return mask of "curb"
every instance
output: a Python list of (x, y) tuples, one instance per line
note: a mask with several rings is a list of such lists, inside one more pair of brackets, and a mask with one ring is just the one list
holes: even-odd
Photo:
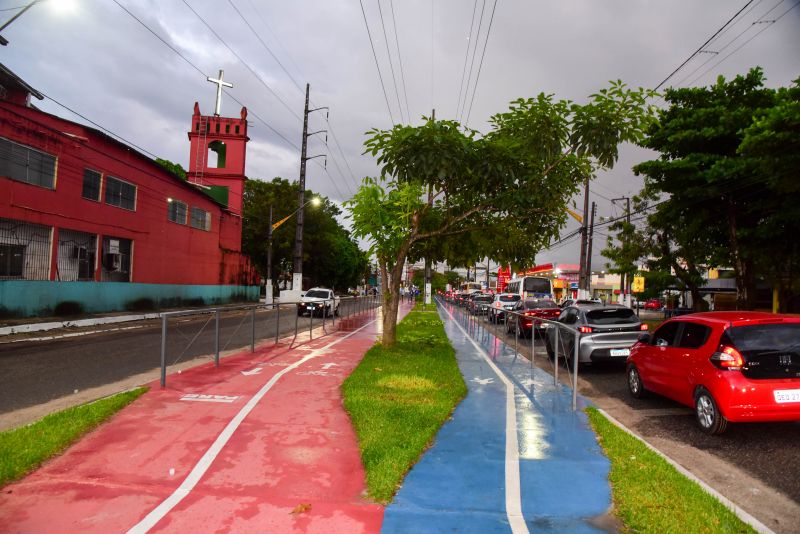
[(51, 330), (63, 328), (72, 328), (97, 325), (108, 324), (159, 318), (160, 313), (151, 313), (147, 314), (103, 317), (57, 322), (35, 323), (4, 327), (0, 327), (0, 336)]
[(772, 530), (734, 503), (704, 482), (675, 461), (657, 449), (602, 409), (596, 408), (598, 412), (615, 425), (639, 441), (670, 464), (680, 473), (696, 483), (705, 491), (717, 499), (725, 506), (731, 510), (738, 518), (761, 534), (776, 534)]

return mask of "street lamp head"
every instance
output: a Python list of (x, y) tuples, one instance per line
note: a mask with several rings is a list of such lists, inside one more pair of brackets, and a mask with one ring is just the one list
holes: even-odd
[(313, 206), (319, 206), (321, 203), (321, 199), (318, 197), (313, 197), (310, 201)]

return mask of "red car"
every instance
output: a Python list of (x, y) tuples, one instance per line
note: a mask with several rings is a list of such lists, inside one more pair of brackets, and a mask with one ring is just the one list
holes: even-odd
[(524, 301), (518, 301), (512, 310), (515, 313), (509, 314), (509, 318), (506, 326), (507, 333), (514, 333), (518, 337), (523, 337), (527, 338), (532, 331), (540, 334), (548, 326), (539, 319), (547, 319), (555, 321), (561, 313), (561, 309), (553, 300), (545, 299), (528, 299)]
[(667, 320), (652, 335), (642, 334), (627, 360), (627, 380), (630, 393), (638, 398), (651, 391), (694, 408), (697, 420), (703, 431), (709, 434), (721, 434), (730, 422), (759, 422), (800, 421), (800, 318), (769, 313), (724, 311), (690, 314)]
[(648, 299), (644, 304), (643, 308), (645, 309), (656, 310), (660, 310), (663, 306), (662, 302), (658, 299)]

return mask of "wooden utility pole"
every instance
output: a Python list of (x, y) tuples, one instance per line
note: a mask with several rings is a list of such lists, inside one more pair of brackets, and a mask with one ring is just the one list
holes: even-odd
[(273, 227), (273, 206), (270, 204), (268, 235), (267, 273), (265, 300), (265, 304), (271, 304), (273, 300), (272, 273), (272, 249)]

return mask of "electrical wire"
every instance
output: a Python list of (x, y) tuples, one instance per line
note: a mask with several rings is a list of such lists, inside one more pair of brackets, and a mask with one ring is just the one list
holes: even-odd
[(401, 122), (405, 120), (407, 122), (409, 121), (403, 118), (403, 109), (400, 100), (400, 96), (395, 73), (393, 66), (392, 56), (390, 51), (388, 34), (387, 34), (380, 0), (377, 1), (381, 23), (381, 27), (383, 32), (385, 45), (386, 45), (387, 55), (390, 66), (390, 70), (395, 91), (395, 94), (399, 110)]
[(472, 58), (470, 62), (470, 67), (464, 94), (464, 101), (461, 107), (461, 113), (458, 119), (460, 123), (463, 118), (466, 107), (466, 102), (469, 92), (469, 88), (477, 50), (483, 18), (485, 10), (486, 0), (482, 0), (482, 8), (479, 20), (473, 48)]
[(391, 12), (397, 50), (399, 66), (400, 66), (401, 77), (404, 93), (404, 98), (406, 106), (406, 114), (408, 122), (410, 123), (410, 110), (408, 102), (407, 90), (403, 66), (401, 50), (399, 43), (399, 37), (397, 29), (396, 20), (393, 5), (393, 0), (389, 0)]
[(477, 9), (477, 0), (474, 1), (469, 35), (467, 39), (467, 44), (464, 63), (462, 69), (462, 74), (458, 98), (457, 100), (456, 117), (460, 117), (461, 102), (464, 89), (464, 80), (466, 73), (466, 67), (469, 57), (469, 50), (473, 40), (472, 38), (474, 26), (475, 16)]
[(363, 4), (363, 0), (359, 0), (361, 7), (363, 17), (374, 59), (378, 72), (385, 101), (393, 127), (395, 123), (389, 102), (383, 78), (372, 39)]
[(466, 126), (469, 122), (473, 105), (479, 82), (481, 72), (489, 39), (491, 32), (494, 15), (498, 0), (495, 0), (492, 11), (484, 45), (478, 71), (476, 77), (469, 109), (465, 123)]
[(653, 89), (657, 90), (662, 86), (673, 76), (698, 54), (702, 51), (704, 47), (708, 44), (739, 16), (754, 0), (750, 0), (740, 9), (720, 28), (695, 51), (682, 63), (663, 80)]

